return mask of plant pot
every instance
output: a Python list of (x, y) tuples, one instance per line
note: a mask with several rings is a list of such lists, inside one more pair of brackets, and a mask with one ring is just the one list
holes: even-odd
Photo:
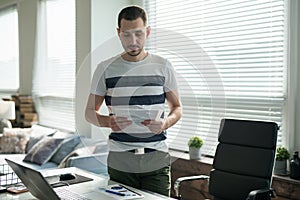
[(281, 175), (286, 175), (287, 173), (287, 160), (284, 160), (282, 161), (277, 160), (275, 161), (274, 174)]
[(200, 160), (201, 158), (201, 148), (189, 147), (189, 155), (191, 160)]

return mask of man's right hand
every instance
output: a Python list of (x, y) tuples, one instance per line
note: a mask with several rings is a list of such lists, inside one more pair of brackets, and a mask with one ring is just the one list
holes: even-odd
[(111, 115), (109, 118), (109, 124), (110, 128), (114, 131), (120, 131), (124, 129), (132, 124), (132, 121), (127, 119), (126, 117), (118, 117), (114, 115)]

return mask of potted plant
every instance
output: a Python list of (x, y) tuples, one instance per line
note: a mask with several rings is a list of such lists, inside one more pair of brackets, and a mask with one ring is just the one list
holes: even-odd
[(190, 138), (188, 142), (189, 149), (189, 153), (190, 159), (195, 160), (197, 160), (201, 159), (201, 148), (203, 144), (203, 140), (201, 138), (197, 136), (194, 136)]
[(279, 146), (276, 150), (276, 159), (275, 163), (274, 174), (282, 175), (286, 175), (287, 173), (287, 161), (290, 157), (290, 154), (288, 150), (284, 147)]

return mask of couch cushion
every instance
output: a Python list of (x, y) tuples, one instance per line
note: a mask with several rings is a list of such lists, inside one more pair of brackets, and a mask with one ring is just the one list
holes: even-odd
[(6, 163), (5, 158), (12, 160), (25, 166), (36, 170), (40, 170), (52, 168), (57, 168), (57, 164), (56, 164), (52, 162), (48, 162), (43, 165), (39, 165), (34, 163), (28, 162), (23, 162), (23, 160), (25, 156), (25, 154), (1, 154), (0, 157), (0, 164), (7, 164), (7, 161)]
[(54, 129), (38, 125), (33, 125), (31, 128), (32, 132), (31, 130), (30, 138), (26, 146), (25, 154), (26, 153), (28, 153), (32, 147), (42, 139), (47, 136), (51, 136), (55, 134), (57, 131), (58, 130)]
[(53, 162), (57, 164), (60, 164), (63, 159), (71, 152), (73, 151), (75, 147), (79, 144), (80, 140), (80, 137), (78, 135), (74, 135), (72, 136), (64, 139), (64, 140), (56, 152), (49, 161)]
[(26, 156), (25, 155), (24, 161), (31, 162), (41, 165), (46, 164), (44, 163), (48, 162), (58, 149), (60, 145), (64, 139), (60, 138), (45, 137), (32, 147)]
[(68, 132), (59, 131), (55, 132), (52, 136), (54, 138), (64, 138), (73, 137), (74, 135), (74, 133)]
[(31, 128), (32, 130), (32, 135), (40, 135), (51, 136), (57, 132), (57, 130), (52, 128), (47, 127), (35, 124), (34, 125), (33, 124)]
[(15, 153), (20, 154), (25, 153), (26, 147), (27, 142), (29, 141), (30, 135), (32, 131), (31, 128), (4, 128), (4, 131), (2, 136), (0, 139), (0, 152), (3, 153)]
[(79, 148), (91, 146), (95, 147), (94, 153), (99, 153), (108, 152), (108, 145), (107, 140), (100, 139), (96, 140), (90, 138), (84, 137), (82, 137), (81, 141), (75, 148), (75, 149), (79, 149)]
[(86, 147), (78, 148), (69, 153), (61, 162), (58, 167), (61, 168), (67, 167), (66, 166), (66, 165), (68, 161), (68, 159), (72, 157), (79, 156), (91, 155), (93, 154), (96, 147), (94, 146), (88, 146)]
[(28, 141), (26, 146), (25, 153), (28, 153), (35, 144), (36, 144), (41, 140), (47, 136), (44, 135), (33, 135), (35, 136), (30, 136), (29, 141)]

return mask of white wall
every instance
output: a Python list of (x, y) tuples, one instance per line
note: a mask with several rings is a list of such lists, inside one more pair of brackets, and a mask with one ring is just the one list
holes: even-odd
[[(102, 138), (107, 138), (110, 130), (109, 129), (92, 126), (85, 121), (84, 116), (84, 110), (89, 92), (91, 77), (98, 63), (105, 59), (116, 55), (122, 52), (122, 49), (116, 34), (117, 20), (117, 15), (122, 8), (130, 4), (130, 1), (122, 0), (123, 1), (117, 0), (88, 0), (90, 3), (90, 10), (86, 9), (86, 12), (81, 12), (81, 15), (85, 15), (91, 17), (78, 23), (84, 28), (84, 24), (90, 24), (90, 27), (86, 27), (85, 34), (90, 34), (85, 37), (89, 37), (90, 41), (84, 39), (84, 33), (80, 34), (80, 38), (76, 39), (80, 41), (90, 42), (90, 47), (86, 45), (84, 53), (80, 53), (81, 57), (80, 62), (77, 63), (77, 87), (76, 91), (77, 95), (76, 100), (76, 127), (78, 132), (82, 135), (89, 136), (96, 139)], [(105, 107), (102, 107), (101, 112), (106, 112)], [(78, 4), (82, 4), (82, 0), (78, 0)], [(89, 52), (86, 51), (89, 47)]]
[[(130, 0), (121, 0), (123, 1), (115, 0), (110, 0), (109, 3), (105, 0), (93, 0), (93, 13), (92, 22), (93, 26), (92, 33), (92, 68), (91, 72), (93, 73), (98, 63), (106, 59), (114, 56), (121, 53), (123, 50), (118, 38), (116, 29), (117, 27), (117, 17), (120, 10), (124, 7), (130, 4)], [(91, 134), (92, 138), (107, 138), (109, 133), (110, 133), (110, 129), (104, 128), (100, 128), (92, 125), (92, 130)], [(101, 113), (108, 113), (108, 112), (105, 106), (102, 106), (100, 110)]]
[(19, 24), (19, 57), (22, 62), (20, 62), (20, 87), (19, 92), (22, 94), (31, 94), (32, 88), (32, 84), (34, 61), (35, 48), (36, 34), (35, 30), (36, 30), (37, 3), (37, 0), (28, 0), (26, 1), (20, 1), (19, 6), (18, 18)]
[[(117, 36), (117, 18), (118, 14), (122, 8), (131, 4), (140, 5), (142, 1), (138, 0), (121, 0), (109, 0), (111, 1), (103, 0), (92, 0), (91, 3), (91, 42), (91, 51), (89, 56), (87, 60), (92, 62), (88, 65), (82, 65), (80, 71), (87, 71), (91, 72), (90, 77), (92, 77), (94, 71), (97, 66), (97, 64), (106, 59), (114, 56), (121, 53), (123, 50), (121, 45)], [(97, 139), (102, 139), (107, 138), (110, 131), (110, 129), (87, 125), (87, 122), (79, 122), (78, 127), (85, 127), (85, 130), (81, 129), (82, 132), (88, 132), (91, 128), (91, 137)], [(102, 106), (100, 110), (101, 113), (108, 113), (108, 112), (105, 106)], [(83, 69), (90, 66), (90, 70)], [(89, 90), (88, 86), (85, 91)], [(86, 91), (85, 95), (88, 95)]]
[(90, 85), (89, 80), (91, 79), (91, 75), (90, 60), (88, 56), (91, 51), (91, 31), (92, 27), (91, 20), (92, 16), (91, 7), (91, 0), (76, 0), (76, 78), (75, 101), (75, 120), (76, 130), (79, 135), (86, 136), (90, 136), (91, 130), (91, 126), (85, 121), (84, 114), (88, 93), (87, 89)]

